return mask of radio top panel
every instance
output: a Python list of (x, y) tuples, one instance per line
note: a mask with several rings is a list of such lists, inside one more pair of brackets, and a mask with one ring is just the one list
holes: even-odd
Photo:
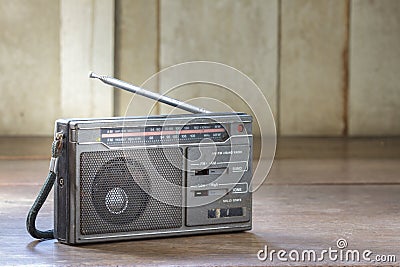
[(207, 142), (226, 142), (233, 136), (249, 136), (252, 132), (251, 127), (252, 117), (244, 113), (209, 113), (207, 114), (196, 114), (164, 115), (144, 117), (126, 117), (110, 118), (88, 119), (66, 119), (58, 120), (57, 123), (67, 124), (69, 129), (69, 142), (84, 143), (101, 143), (108, 147), (113, 147), (145, 145), (176, 144)]

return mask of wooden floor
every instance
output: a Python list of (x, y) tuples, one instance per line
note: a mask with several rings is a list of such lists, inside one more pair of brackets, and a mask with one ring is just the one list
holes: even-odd
[[(378, 263), (331, 260), (326, 254), (322, 261), (279, 261), (275, 253), (273, 262), (268, 259), (261, 261), (257, 258), (258, 251), (268, 246), (268, 251), (275, 250), (295, 251), (315, 250), (317, 254), (326, 249), (338, 249), (336, 241), (341, 238), (347, 240), (347, 247), (341, 250), (372, 250), (371, 259), (380, 256), (395, 256), (397, 261), (385, 263), (389, 265), (400, 265), (400, 139), (313, 139), (301, 138), (280, 140), (276, 160), (265, 184), (254, 194), (253, 219), (253, 230), (244, 233), (209, 235), (97, 244), (73, 247), (61, 244), (54, 240), (39, 242), (31, 238), (24, 228), (26, 215), (43, 181), (48, 169), (48, 139), (35, 138), (33, 147), (27, 148), (29, 142), (25, 139), (12, 139), (0, 138), (0, 265), (41, 265), (70, 266), (83, 265), (87, 266), (176, 265), (204, 266), (295, 265), (374, 265)], [(39, 215), (38, 224), (41, 228), (52, 228), (52, 202), (51, 197)]]

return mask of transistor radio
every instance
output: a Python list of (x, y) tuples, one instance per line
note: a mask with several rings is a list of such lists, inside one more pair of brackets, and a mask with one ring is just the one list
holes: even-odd
[(252, 117), (244, 113), (213, 113), (164, 96), (158, 95), (113, 78), (90, 74), (94, 78), (98, 78), (104, 82), (198, 114), (165, 115), (141, 117), (129, 117), (94, 119), (61, 119), (56, 121), (55, 132), (62, 136), (55, 171), (56, 175), (54, 192), (54, 229), (53, 236), (61, 242), (71, 244), (186, 235), (250, 230), (252, 226), (252, 194), (249, 189), (252, 176)]

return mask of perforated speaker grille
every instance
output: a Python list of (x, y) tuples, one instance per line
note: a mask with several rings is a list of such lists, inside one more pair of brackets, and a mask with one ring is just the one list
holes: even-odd
[(135, 149), (119, 151), (82, 152), (80, 158), (80, 231), (82, 235), (100, 234), (146, 230), (178, 228), (182, 226), (182, 207), (171, 205), (162, 202), (151, 196), (166, 195), (176, 199), (176, 203), (182, 203), (182, 191), (165, 183), (154, 182), (157, 177), (161, 177), (171, 183), (182, 187), (182, 153), (180, 148), (152, 148), (148, 149)]

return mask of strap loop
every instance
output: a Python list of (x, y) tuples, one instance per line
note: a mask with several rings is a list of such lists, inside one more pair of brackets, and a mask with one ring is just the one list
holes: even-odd
[(27, 230), (32, 237), (39, 239), (54, 239), (54, 230), (41, 231), (36, 228), (36, 218), (42, 206), (45, 202), (53, 186), (57, 176), (56, 174), (58, 158), (61, 155), (63, 143), (63, 133), (61, 132), (56, 133), (55, 138), (52, 144), (52, 157), (50, 163), (49, 172), (46, 180), (30, 210), (27, 217), (26, 224)]

